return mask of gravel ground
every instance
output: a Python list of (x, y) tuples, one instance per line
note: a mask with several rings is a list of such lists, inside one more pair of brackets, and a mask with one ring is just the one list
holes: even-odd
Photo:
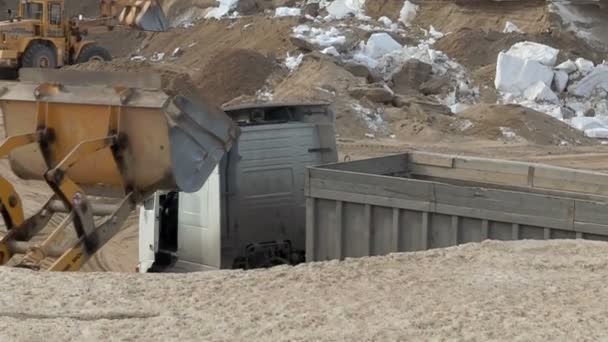
[(557, 341), (604, 340), (608, 338), (608, 257), (608, 243), (580, 241), (561, 241), (541, 242), (525, 241), (507, 243), (489, 242), (439, 250), (382, 257), (302, 265), (294, 268), (284, 267), (260, 271), (227, 271), (173, 275), (161, 274), (151, 275), (96, 273), (52, 274), (0, 268), (0, 341), (15, 341), (306, 341), (475, 340), (548, 340)]

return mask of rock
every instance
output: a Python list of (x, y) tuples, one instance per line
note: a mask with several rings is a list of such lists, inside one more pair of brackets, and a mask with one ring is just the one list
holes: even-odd
[(311, 3), (306, 5), (305, 4), (303, 12), (304, 14), (305, 15), (313, 17), (317, 17), (319, 14), (319, 10), (320, 8), (319, 3)]
[(591, 129), (598, 128), (604, 128), (604, 126), (601, 121), (595, 118), (589, 117), (575, 117), (570, 120), (569, 124), (573, 127), (579, 130), (584, 131)]
[(364, 97), (368, 99), (373, 102), (380, 103), (391, 103), (395, 96), (393, 92), (386, 86), (375, 84), (377, 85), (371, 85), (367, 87), (354, 87), (348, 90), (350, 94), (353, 98), (360, 99)]
[(538, 103), (559, 103), (559, 98), (551, 90), (546, 84), (541, 81), (539, 81), (527, 89), (524, 93), (524, 97), (529, 100), (534, 101)]
[(594, 70), (594, 63), (590, 61), (583, 58), (576, 58), (575, 63), (579, 72), (584, 76), (588, 75), (590, 73)]
[(531, 86), (539, 81), (543, 82), (546, 86), (550, 87), (554, 77), (554, 73), (551, 67), (544, 65), (537, 61), (529, 59), (525, 59), (502, 52), (500, 52), (498, 57), (495, 81), (495, 88), (500, 91), (517, 95), (522, 93)]
[(318, 46), (315, 45), (302, 38), (294, 36), (291, 36), (290, 39), (291, 43), (298, 48), (306, 52), (314, 51), (318, 49)]
[(446, 93), (450, 87), (450, 83), (449, 79), (445, 78), (434, 77), (420, 85), (419, 88), (420, 92), (425, 95), (437, 95)]
[(557, 93), (562, 93), (566, 90), (569, 79), (568, 74), (567, 72), (560, 70), (559, 70), (555, 72), (553, 83), (553, 90), (554, 88)]
[(559, 50), (543, 44), (525, 41), (514, 44), (506, 53), (512, 56), (517, 57), (526, 60), (531, 60), (536, 61), (544, 65), (553, 67), (556, 63), (559, 52)]
[(576, 112), (572, 109), (568, 107), (563, 107), (561, 108), (562, 114), (562, 118), (566, 120), (572, 119), (572, 118), (576, 117)]
[(392, 76), (393, 88), (397, 93), (406, 94), (410, 93), (414, 90), (417, 90), (425, 82), (432, 78), (432, 66), (429, 64), (416, 59), (410, 59), (404, 63), (401, 69)]
[(587, 97), (591, 96), (592, 92), (597, 89), (608, 91), (608, 66), (601, 65), (597, 67), (590, 73), (582, 79), (568, 87), (568, 92), (576, 96), (583, 97)]
[(349, 63), (344, 65), (345, 69), (352, 74), (357, 77), (362, 77), (366, 78), (370, 75), (370, 71), (367, 66), (360, 64)]
[(596, 116), (596, 112), (594, 108), (590, 108), (586, 110), (584, 114), (584, 117), (594, 117)]
[(570, 74), (574, 72), (578, 69), (576, 64), (571, 60), (568, 60), (564, 62), (555, 67), (556, 70), (558, 70), (566, 72), (568, 74)]
[(433, 100), (427, 98), (416, 96), (409, 96), (397, 95), (393, 100), (393, 106), (400, 108), (409, 108), (410, 114), (420, 114), (420, 118), (428, 117), (432, 114), (446, 115), (449, 116), (453, 114), (450, 108)]
[(585, 134), (587, 137), (594, 138), (607, 139), (608, 137), (608, 128), (603, 128), (600, 127), (596, 128), (585, 130)]
[(365, 55), (371, 58), (376, 59), (381, 57), (391, 52), (402, 49), (402, 45), (393, 39), (389, 34), (384, 32), (380, 33), (375, 33), (371, 35), (367, 42), (365, 46)]

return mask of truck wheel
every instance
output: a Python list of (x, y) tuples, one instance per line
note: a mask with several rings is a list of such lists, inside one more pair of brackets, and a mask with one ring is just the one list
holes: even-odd
[(27, 49), (23, 56), (22, 61), (22, 66), (30, 68), (56, 68), (58, 63), (56, 54), (53, 48), (45, 44), (35, 43)]
[(88, 45), (83, 48), (80, 53), (76, 61), (77, 64), (84, 63), (92, 61), (100, 61), (98, 62), (111, 61), (112, 59), (111, 54), (104, 48), (100, 46), (96, 45)]

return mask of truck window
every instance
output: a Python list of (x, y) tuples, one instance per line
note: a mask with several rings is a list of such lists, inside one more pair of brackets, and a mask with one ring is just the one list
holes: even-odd
[(43, 11), (43, 5), (38, 3), (26, 3), (25, 6), (25, 19), (33, 19), (40, 20), (42, 19)]
[(61, 9), (61, 5), (56, 3), (53, 3), (48, 6), (50, 7), (49, 14), (49, 21), (51, 25), (60, 25), (61, 23), (61, 15), (62, 17)]

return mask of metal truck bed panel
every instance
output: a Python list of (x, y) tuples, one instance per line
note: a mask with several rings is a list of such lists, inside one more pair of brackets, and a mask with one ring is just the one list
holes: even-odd
[(429, 153), (414, 152), (392, 156), (309, 168), (306, 175), (307, 217), (307, 261), (316, 261), (376, 255), (444, 247), (490, 239), (503, 240), (573, 238), (608, 240), (608, 174), (576, 170), (545, 165), (480, 158), (473, 158)]

